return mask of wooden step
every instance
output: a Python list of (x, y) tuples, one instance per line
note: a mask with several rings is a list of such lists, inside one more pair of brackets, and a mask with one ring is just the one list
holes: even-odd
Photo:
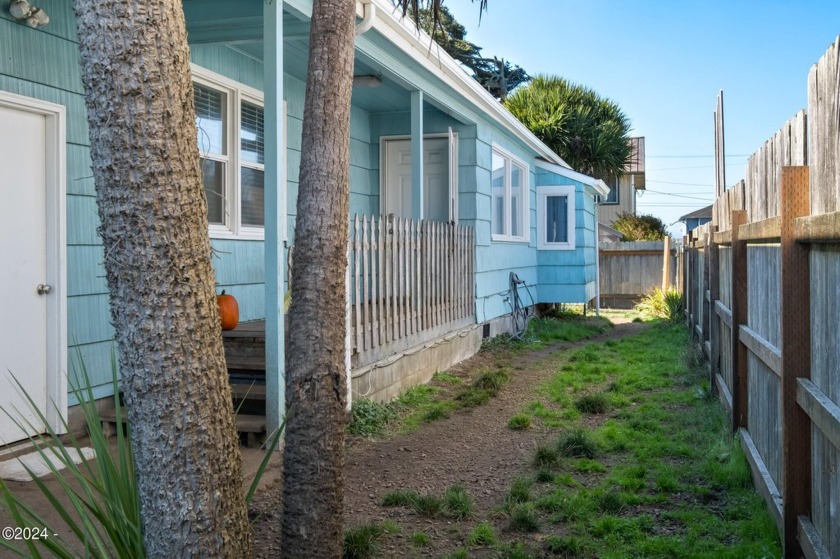
[[(237, 432), (244, 436), (244, 443), (247, 448), (254, 448), (260, 446), (264, 441), (266, 433), (266, 425), (265, 416), (237, 414), (236, 419)], [(103, 432), (108, 438), (116, 433), (117, 418), (113, 410), (107, 412), (100, 412), (100, 419), (102, 423)], [(124, 412), (120, 418), (123, 425), (128, 421)]]

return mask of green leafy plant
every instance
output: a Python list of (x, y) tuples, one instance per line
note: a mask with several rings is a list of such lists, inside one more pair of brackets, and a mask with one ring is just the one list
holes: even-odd
[[(76, 465), (73, 455), (81, 455), (81, 444), (65, 422), (62, 427), (69, 434), (60, 436), (51, 427), (47, 427), (47, 435), (29, 438), (48, 467), (60, 486), (54, 491), (30, 469), (25, 469), (53, 509), (66, 524), (73, 538), (80, 542), (88, 558), (145, 558), (140, 515), (140, 507), (129, 435), (117, 428), (116, 454), (111, 454), (109, 442), (102, 429), (102, 423), (86, 369), (82, 362), (81, 369), (83, 388), (72, 387), (72, 392), (79, 402), (89, 431), (90, 445), (95, 453), (95, 458)], [(15, 494), (0, 480), (4, 503), (15, 523), (20, 527), (43, 526), (53, 536), (38, 540), (25, 540), (26, 551), (19, 549), (6, 539), (0, 540), (0, 546), (20, 557), (41, 557), (41, 552), (36, 543), (54, 556), (69, 559), (76, 556), (75, 547), (61, 535), (57, 535), (60, 531), (49, 525), (41, 514)], [(39, 423), (49, 426), (45, 417), (28, 394), (24, 394), (31, 409), (37, 413)], [(117, 426), (121, 425), (124, 410), (115, 398)], [(33, 431), (31, 424), (22, 425), (7, 410), (3, 410), (24, 430)], [(112, 361), (114, 390), (117, 394), (116, 364)], [(56, 458), (62, 466), (52, 464)]]
[(681, 292), (673, 288), (665, 290), (657, 287), (647, 293), (644, 297), (634, 308), (638, 313), (647, 318), (656, 318), (668, 320), (672, 322), (676, 322), (682, 320), (683, 303), (683, 297)]

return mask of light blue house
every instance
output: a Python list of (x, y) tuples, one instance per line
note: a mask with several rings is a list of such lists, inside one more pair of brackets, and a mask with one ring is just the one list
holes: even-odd
[[(512, 304), (517, 294), (522, 305), (589, 302), (596, 296), (597, 277), (595, 199), (609, 190), (602, 182), (574, 172), (476, 83), (456, 62), (397, 16), (385, 0), (359, 1), (351, 131), (351, 217), (348, 278), (348, 353), (353, 397), (387, 398), (476, 352), (482, 338), (509, 330)], [(26, 387), (58, 429), (62, 416), (74, 419), (66, 372), (73, 378), (82, 359), (100, 398), (111, 396), (111, 357), (114, 348), (92, 176), (73, 12), (66, 0), (35, 0), (50, 22), (34, 29), (12, 16), (8, 1), (0, 4), (0, 192), (0, 254), (13, 273), (0, 275), (0, 289), (13, 303), (10, 315), (27, 318), (0, 328), (0, 370), (27, 371)], [(293, 265), (294, 227), (311, 0), (259, 1), (183, 0), (192, 55), (198, 129), (218, 287), (238, 297), (242, 321), (258, 321), (255, 330), (265, 334), (265, 376), (268, 424), (276, 426), (283, 408), (283, 297), (289, 264)], [(21, 405), (5, 377), (0, 382), (0, 406)], [(24, 437), (13, 426), (0, 423), (2, 444)], [(520, 280), (512, 291), (511, 272)]]

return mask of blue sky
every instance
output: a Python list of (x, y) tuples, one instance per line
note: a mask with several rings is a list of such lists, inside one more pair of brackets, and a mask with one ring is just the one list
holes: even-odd
[[(590, 87), (617, 102), (633, 121), (633, 134), (647, 137), (647, 190), (638, 201), (638, 212), (654, 214), (670, 224), (686, 213), (712, 203), (714, 178), (713, 114), (718, 90), (724, 90), (727, 164), (727, 187), (742, 179), (747, 158), (799, 110), (807, 107), (807, 77), (810, 69), (840, 33), (840, 3), (836, 0), (705, 0), (491, 0), (479, 23), (478, 4), (467, 0), (443, 0), (458, 20), (468, 29), (467, 39), (482, 47), (484, 56), (501, 56), (532, 74), (556, 74)], [(683, 229), (675, 226), (671, 232), (682, 236)]]

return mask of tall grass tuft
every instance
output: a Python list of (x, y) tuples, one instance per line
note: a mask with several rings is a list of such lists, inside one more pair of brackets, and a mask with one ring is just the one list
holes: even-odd
[(683, 302), (682, 293), (674, 288), (663, 290), (657, 287), (647, 293), (643, 299), (636, 305), (635, 310), (644, 317), (664, 319), (672, 322), (676, 322), (682, 320)]

